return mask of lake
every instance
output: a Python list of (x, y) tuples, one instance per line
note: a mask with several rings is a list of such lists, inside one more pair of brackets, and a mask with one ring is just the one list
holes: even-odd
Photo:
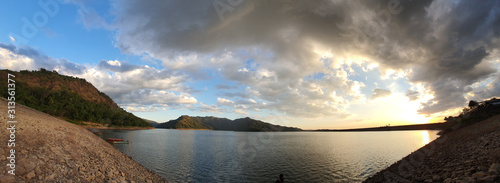
[(171, 182), (275, 182), (280, 173), (284, 173), (286, 182), (360, 182), (379, 171), (387, 167), (438, 137), (438, 131), (397, 131), (375, 132), (244, 132), (187, 130), (155, 129), (130, 131), (118, 130), (103, 130), (102, 138), (122, 138), (130, 141), (130, 144), (118, 144), (114, 146), (147, 168), (159, 174)]

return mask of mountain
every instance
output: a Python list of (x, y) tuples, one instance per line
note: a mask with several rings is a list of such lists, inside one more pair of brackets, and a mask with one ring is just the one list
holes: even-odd
[(377, 127), (365, 128), (345, 129), (328, 129), (310, 130), (313, 131), (338, 131), (342, 132), (355, 131), (389, 131), (418, 130), (441, 130), (445, 127), (445, 123), (431, 123), (429, 124), (423, 124), (411, 125), (391, 126), (385, 126)]
[(154, 127), (159, 126), (157, 125), (161, 124), (155, 121), (142, 118), (140, 119), (142, 119), (149, 123)]
[[(107, 126), (128, 126), (151, 127), (152, 125), (144, 120), (122, 109), (108, 96), (98, 90), (84, 79), (61, 75), (54, 71), (48, 71), (43, 68), (38, 71), (28, 71), (26, 70), (18, 72), (7, 70), (0, 70), (0, 81), (7, 81), (9, 73), (14, 75), (15, 85), (15, 102), (66, 120), (72, 122), (89, 122), (98, 123)], [(5, 83), (0, 85), (0, 97), (9, 98), (7, 86), (9, 86)]]
[(214, 130), (237, 131), (301, 131), (301, 129), (293, 127), (288, 127), (276, 125), (249, 118), (242, 118), (234, 120), (230, 120), (226, 118), (206, 117), (192, 117), (184, 115), (177, 119), (162, 123), (156, 126), (156, 128), (182, 129), (201, 129)]

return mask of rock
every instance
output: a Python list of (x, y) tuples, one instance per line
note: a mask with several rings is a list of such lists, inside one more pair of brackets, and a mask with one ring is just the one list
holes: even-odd
[(480, 179), (486, 177), (487, 174), (483, 172), (477, 172), (473, 174), (472, 177), (476, 179)]
[(484, 177), (480, 179), (477, 180), (480, 182), (494, 182), (496, 180), (498, 176), (496, 175), (490, 175), (485, 177)]
[(108, 177), (113, 177), (113, 172), (112, 171), (108, 171), (107, 174)]
[(11, 183), (15, 182), (15, 178), (14, 176), (6, 175), (0, 175), (0, 183)]
[(1, 156), (0, 156), (0, 160), (3, 160), (1, 161), (6, 160), (6, 156), (3, 156), (8, 153), (5, 153), (3, 148), (0, 148), (0, 155), (3, 155)]
[(53, 180), (56, 176), (56, 173), (52, 173), (51, 175), (45, 178), (45, 180), (49, 181)]
[(34, 177), (36, 176), (34, 171), (32, 171), (26, 175), (26, 178), (29, 180)]
[(20, 167), (16, 167), (16, 175), (26, 175), (24, 174), (28, 173), (23, 166), (18, 166)]
[(467, 177), (463, 179), (462, 183), (475, 183), (476, 182), (474, 178), (470, 177)]
[(35, 170), (35, 173), (38, 174), (42, 174), (42, 172), (40, 168), (38, 166)]
[(473, 167), (469, 169), (465, 172), (472, 174), (476, 172), (476, 168)]
[(493, 163), (490, 167), (488, 171), (489, 174), (498, 175), (500, 174), (500, 163)]
[(441, 177), (438, 175), (434, 175), (432, 178), (432, 180), (438, 182), (436, 181), (441, 181)]

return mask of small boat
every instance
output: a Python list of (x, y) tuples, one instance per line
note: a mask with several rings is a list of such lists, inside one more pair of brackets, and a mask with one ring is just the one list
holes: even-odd
[(106, 140), (110, 142), (124, 141), (123, 140), (123, 139), (107, 138)]

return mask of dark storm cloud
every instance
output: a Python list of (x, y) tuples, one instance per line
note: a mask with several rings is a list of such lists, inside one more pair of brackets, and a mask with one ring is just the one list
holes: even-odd
[[(276, 76), (276, 82), (284, 87), (293, 86), (296, 81), (315, 72), (324, 65), (314, 64), (313, 59), (317, 59), (313, 49), (318, 46), (331, 50), (334, 56), (343, 57), (358, 55), (379, 63), (382, 69), (414, 69), (408, 77), (409, 82), (420, 83), (434, 94), (435, 98), (425, 104), (420, 112), (429, 114), (464, 105), (464, 94), (471, 90), (471, 85), (492, 75), (496, 71), (491, 64), (484, 60), (492, 60), (490, 53), (498, 49), (500, 33), (500, 1), (491, 0), (487, 1), (400, 1), (396, 0), (364, 1), (245, 1), (233, 4), (225, 1), (149, 1), (145, 3), (141, 1), (118, 1), (114, 4), (116, 19), (112, 26), (117, 28), (116, 38), (118, 47), (125, 52), (139, 54), (147, 53), (160, 60), (167, 60), (177, 56), (192, 53), (214, 53), (257, 47), (262, 50), (270, 52), (272, 57), (270, 62), (259, 62), (260, 66), (274, 72)], [(231, 7), (222, 12), (224, 18), (220, 18), (221, 9), (213, 5), (220, 2)], [(263, 93), (266, 88), (255, 88)]]

